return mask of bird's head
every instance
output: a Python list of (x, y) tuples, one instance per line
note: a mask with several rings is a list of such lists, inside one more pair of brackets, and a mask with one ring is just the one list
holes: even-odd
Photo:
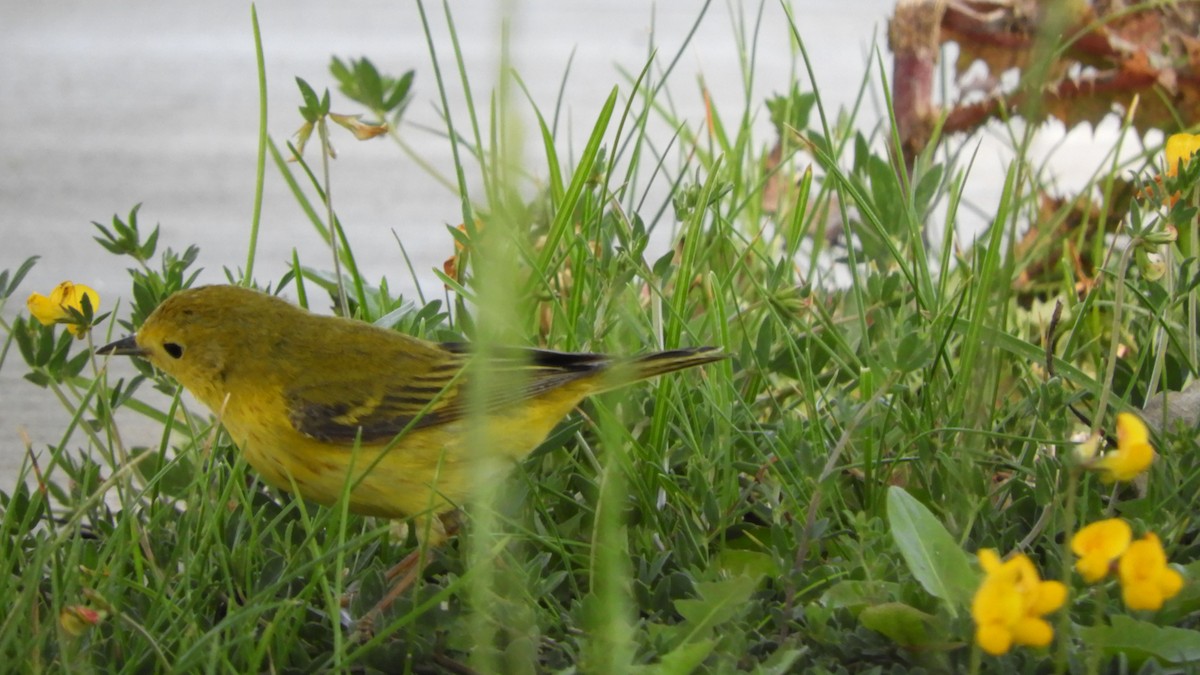
[(224, 396), (224, 381), (231, 365), (261, 358), (255, 351), (265, 325), (271, 324), (266, 315), (278, 304), (287, 305), (283, 301), (253, 290), (232, 286), (208, 286), (176, 292), (154, 310), (135, 334), (99, 348), (97, 355), (125, 355), (143, 358), (170, 376), (210, 405)]

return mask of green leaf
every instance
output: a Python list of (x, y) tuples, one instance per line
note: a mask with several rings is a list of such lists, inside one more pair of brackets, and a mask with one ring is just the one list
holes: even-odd
[(448, 232), (455, 241), (458, 244), (464, 248), (470, 247), (470, 234), (464, 229), (447, 225), (446, 228)]
[(317, 97), (312, 87), (303, 79), (299, 77), (295, 77), (296, 81), (301, 93), (303, 99), (306, 106), (315, 109), (319, 105)]
[(133, 448), (130, 457), (137, 458), (148, 455), (136, 463), (136, 470), (148, 484), (157, 481), (157, 486), (164, 494), (177, 498), (184, 498), (196, 478), (197, 468), (192, 460), (184, 454), (170, 459), (157, 449), (141, 448)]
[(50, 373), (57, 381), (61, 381), (66, 374), (64, 369), (70, 349), (74, 341), (73, 335), (68, 330), (63, 330), (59, 335), (48, 361), (45, 365)]
[(6, 299), (14, 293), (21, 282), (39, 258), (39, 256), (32, 256), (23, 262), (12, 275), (10, 280), (8, 270), (3, 271), (0, 275), (0, 300)]
[(111, 229), (93, 220), (92, 224), (103, 236), (92, 238), (111, 253), (118, 255), (127, 255), (141, 262), (146, 262), (153, 256), (156, 246), (160, 228), (156, 226), (143, 244), (141, 240), (138, 224), (138, 213), (142, 204), (138, 203), (132, 207), (125, 221), (118, 216), (114, 214), (111, 220)]
[(1159, 626), (1123, 615), (1112, 614), (1109, 626), (1097, 626), (1081, 629), (1080, 634), (1086, 644), (1092, 649), (1099, 648), (1108, 656), (1123, 655), (1129, 659), (1131, 667), (1135, 669), (1149, 658), (1156, 658), (1172, 664), (1189, 664), (1200, 663), (1200, 631), (1179, 628)]
[(46, 366), (54, 355), (56, 342), (55, 326), (36, 326), (39, 330), (38, 341), (34, 357), (33, 365), (40, 366)]
[(675, 602), (675, 609), (684, 619), (684, 623), (674, 628), (674, 646), (707, 638), (715, 627), (732, 619), (745, 611), (747, 603), (758, 584), (756, 579), (746, 576), (738, 576), (715, 582), (701, 582), (696, 584), (698, 597), (694, 599), (682, 599)]
[(895, 367), (901, 372), (908, 373), (924, 368), (933, 360), (933, 346), (928, 336), (913, 332), (908, 332), (901, 339), (896, 351)]
[(360, 92), (363, 97), (362, 102), (373, 109), (381, 109), (383, 105), (383, 83), (377, 69), (368, 59), (364, 57), (355, 63), (355, 72)]
[[(877, 212), (886, 214), (903, 212), (903, 201), (900, 187), (896, 172), (889, 162), (873, 154), (868, 160), (866, 164), (867, 173), (870, 179), (870, 193), (873, 197)], [(887, 222), (894, 227), (881, 236), (890, 235), (896, 237), (903, 235), (903, 230), (900, 226), (900, 218)]]
[(303, 78), (297, 77), (295, 79), (301, 94), (304, 104), (299, 110), (304, 119), (310, 123), (315, 123), (321, 115), (321, 103), (312, 87)]
[(893, 538), (911, 573), (927, 592), (945, 601), (952, 616), (957, 616), (957, 609), (967, 605), (978, 583), (978, 575), (973, 570), (968, 558), (947, 530), (926, 507), (897, 485), (888, 489), (887, 502), (887, 514)]
[(945, 167), (939, 163), (929, 168), (920, 178), (913, 193), (914, 210), (919, 216), (926, 213), (938, 193)]
[(731, 576), (743, 576), (757, 580), (763, 577), (775, 577), (779, 575), (780, 571), (774, 556), (764, 552), (732, 548), (725, 548), (716, 555), (716, 564), (721, 571)]
[(24, 318), (18, 318), (14, 323), (11, 333), (23, 358), (28, 365), (32, 366), (36, 365), (35, 360), (35, 349), (33, 341), (33, 336), (37, 333), (32, 320), (27, 322)]
[(713, 651), (717, 644), (716, 640), (708, 639), (683, 644), (663, 655), (659, 663), (641, 669), (637, 672), (659, 675), (684, 675), (695, 671)]
[(820, 600), (821, 604), (833, 608), (844, 608), (854, 612), (861, 612), (866, 606), (882, 605), (901, 595), (900, 585), (891, 581), (847, 580), (836, 583), (822, 594)]
[(757, 362), (762, 363), (767, 363), (770, 361), (776, 340), (775, 321), (771, 320), (764, 320), (760, 326), (756, 338), (754, 352)]
[(92, 354), (86, 349), (81, 351), (75, 356), (68, 360), (64, 365), (62, 371), (64, 377), (70, 378), (79, 376), (87, 365)]
[(4, 514), (0, 524), (4, 525), (7, 532), (13, 532), (24, 534), (30, 532), (37, 523), (42, 520), (42, 511), (39, 504), (40, 500), (36, 494), (32, 494), (28, 485), (24, 481), (16, 483), (12, 496), (9, 497), (0, 491), (0, 513)]
[(858, 617), (862, 625), (886, 636), (894, 642), (903, 646), (918, 646), (929, 642), (926, 626), (935, 617), (903, 603), (892, 602), (865, 608)]
[(812, 93), (802, 93), (794, 81), (790, 91), (786, 94), (778, 94), (766, 100), (766, 104), (770, 117), (771, 122), (778, 134), (786, 136), (791, 130), (802, 131), (807, 129), (810, 113), (816, 101), (816, 96)]
[(50, 384), (51, 378), (39, 371), (26, 373), (24, 376), (25, 379), (39, 387), (44, 388)]
[(140, 255), (142, 260), (147, 260), (153, 257), (156, 248), (160, 230), (157, 225), (147, 238), (139, 250)]
[(802, 645), (802, 641), (795, 637), (790, 638), (768, 658), (758, 665), (754, 672), (758, 675), (786, 675), (798, 672), (795, 662), (809, 650), (805, 647), (796, 645)]
[(384, 102), (385, 109), (390, 112), (394, 111), (398, 113), (402, 111), (407, 105), (415, 76), (415, 71), (409, 70), (402, 75), (394, 84), (388, 97)]
[(335, 56), (331, 58), (330, 71), (335, 78), (346, 95), (352, 97), (346, 90), (348, 86), (352, 86), (353, 78), (350, 69), (339, 57)]

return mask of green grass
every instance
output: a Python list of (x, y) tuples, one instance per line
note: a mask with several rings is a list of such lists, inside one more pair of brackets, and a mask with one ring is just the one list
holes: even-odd
[[(516, 75), (494, 93), (473, 91), (454, 43), (429, 46), (440, 71), (416, 74), (440, 91), (461, 87), (469, 106), (447, 112), (444, 132), (456, 155), (455, 175), (439, 177), (463, 193), (458, 271), (412, 302), (361, 276), (336, 211), (337, 165), (321, 160), (330, 106), (308, 85), (305, 116), (314, 133), (302, 161), (262, 131), (260, 183), (273, 163), (331, 249), (331, 259), (300, 261), (281, 279), (254, 279), (256, 224), (243, 270), (229, 280), (272, 289), (318, 311), (334, 310), (425, 337), (622, 353), (707, 344), (723, 347), (733, 359), (589, 400), (512, 472), (486, 472), (466, 513), (466, 530), (437, 555), (418, 585), (380, 620), (373, 640), (353, 642), (349, 625), (384, 592), (383, 572), (416, 546), (385, 522), (309, 504), (261, 484), (207, 412), (179, 396), (172, 381), (144, 367), (136, 377), (115, 380), (91, 354), (92, 342), (133, 330), (163, 297), (193, 281), (191, 265), (201, 254), (136, 228), (136, 209), (99, 233), (107, 250), (134, 261), (129, 295), (106, 299), (87, 343), (23, 317), (5, 325), (0, 367), (25, 370), (75, 415), (57, 445), (32, 451), (20, 480), (0, 496), (0, 596), (10, 600), (0, 627), (0, 661), (38, 671), (393, 672), (860, 672), (865, 671), (1124, 672), (1156, 658), (1163, 667), (1200, 661), (1199, 592), (1191, 585), (1157, 614), (1126, 612), (1115, 586), (1087, 587), (1071, 575), (1066, 541), (1079, 525), (1117, 514), (1162, 538), (1169, 557), (1195, 574), (1200, 550), (1193, 516), (1200, 472), (1194, 433), (1157, 436), (1160, 456), (1143, 485), (1104, 486), (1072, 458), (1079, 410), (1111, 435), (1116, 412), (1140, 408), (1153, 392), (1179, 388), (1197, 372), (1195, 211), (1184, 200), (1168, 217), (1184, 236), (1171, 246), (1155, 243), (1169, 221), (1144, 205), (1103, 205), (1136, 212), (1125, 234), (1166, 256), (1168, 276), (1152, 280), (1146, 259), (1123, 254), (1125, 242), (1076, 230), (1072, 244), (1104, 263), (1081, 295), (1077, 268), (1054, 257), (1030, 286), (1016, 281), (1047, 249), (1014, 246), (1031, 221), (1050, 232), (1070, 211), (1038, 216), (1039, 168), (1026, 165), (1020, 131), (1000, 201), (985, 208), (990, 228), (974, 243), (955, 239), (962, 193), (974, 179), (952, 140), (917, 160), (913, 176), (896, 175), (889, 129), (860, 129), (858, 110), (827, 110), (817, 93), (792, 85), (767, 102), (747, 93), (739, 111), (711, 110), (710, 124), (676, 118), (669, 100), (669, 53), (617, 84), (579, 147), (555, 135), (559, 102), (530, 101)], [(970, 600), (978, 580), (973, 554), (980, 548), (1027, 552), (1043, 575), (1073, 588), (1052, 646), (988, 658), (973, 647)], [(391, 138), (404, 153), (406, 80), (338, 61), (339, 87), (371, 117), (392, 122)], [(158, 439), (129, 438), (113, 418), (119, 407), (147, 416), (163, 427)], [(765, 161), (773, 141), (752, 132), (754, 114), (770, 114), (783, 146), (777, 166)], [(73, 636), (61, 618), (77, 608), (103, 611), (102, 620)], [(755, 73), (754, 35), (738, 23), (746, 78)], [(1114, 163), (1092, 182), (1112, 196), (1113, 177), (1136, 168)], [(517, 109), (532, 110), (539, 124), (523, 139), (513, 119)], [(22, 270), (0, 275), (0, 298), (14, 298)], [(1052, 347), (1045, 347), (1049, 307), (1064, 303)], [(542, 150), (538, 166), (523, 165), (526, 142)], [(929, 223), (944, 218), (944, 239), (926, 240)], [(877, 73), (866, 73), (862, 90), (887, 88)], [(846, 227), (841, 243), (824, 235), (838, 221)], [(669, 251), (651, 246), (652, 235), (670, 239)], [(773, 209), (763, 199), (775, 189), (784, 195)], [(830, 281), (836, 265), (849, 283)]]

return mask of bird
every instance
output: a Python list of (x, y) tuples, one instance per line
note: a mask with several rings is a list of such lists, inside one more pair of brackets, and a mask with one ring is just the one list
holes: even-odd
[[(449, 536), (442, 522), (470, 497), (480, 458), (517, 462), (534, 450), (563, 418), (589, 396), (655, 376), (722, 360), (728, 355), (714, 347), (683, 348), (621, 358), (592, 353), (571, 353), (524, 347), (478, 349), (465, 342), (433, 342), (357, 320), (312, 313), (281, 298), (242, 286), (212, 285), (178, 291), (162, 302), (133, 334), (97, 349), (99, 355), (123, 355), (142, 358), (179, 383), (215, 414), (248, 463), (268, 484), (322, 505), (332, 506), (345, 495), (350, 512), (392, 519), (410, 519), (434, 546)], [(471, 424), (484, 424), (486, 445), (477, 449)], [(476, 381), (495, 385), (472, 388)], [(411, 565), (402, 573), (411, 578)]]

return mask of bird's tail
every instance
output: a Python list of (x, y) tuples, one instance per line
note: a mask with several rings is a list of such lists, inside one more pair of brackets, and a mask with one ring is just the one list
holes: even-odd
[(664, 374), (727, 359), (729, 355), (714, 347), (706, 346), (665, 351), (634, 357), (612, 363), (609, 369), (610, 374), (601, 390), (613, 389), (633, 382), (651, 378)]

